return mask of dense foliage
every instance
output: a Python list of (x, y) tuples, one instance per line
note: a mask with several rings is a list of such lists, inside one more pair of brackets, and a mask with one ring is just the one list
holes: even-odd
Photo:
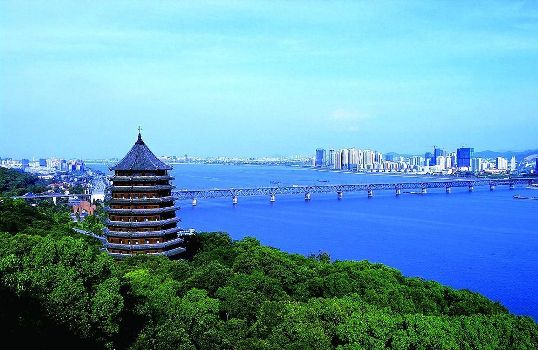
[[(445, 349), (538, 349), (538, 325), (529, 318), (511, 315), (500, 305), (470, 291), (450, 289), (434, 282), (404, 277), (397, 270), (364, 261), (330, 261), (327, 255), (307, 257), (285, 253), (262, 245), (252, 237), (233, 242), (228, 235), (221, 233), (200, 234), (189, 242), (191, 257), (187, 260), (175, 260), (154, 256), (139, 256), (116, 262), (88, 238), (72, 234), (68, 217), (52, 208), (31, 208), (20, 202), (0, 199), (0, 257), (0, 318), (3, 334), (23, 347), (38, 340), (43, 348), (70, 347), (80, 348), (155, 349)], [(3, 216), (9, 212), (21, 221), (16, 224)]]
[(28, 192), (39, 193), (46, 191), (46, 181), (40, 180), (37, 176), (30, 174), (11, 169), (0, 167), (0, 195), (13, 196), (23, 195)]

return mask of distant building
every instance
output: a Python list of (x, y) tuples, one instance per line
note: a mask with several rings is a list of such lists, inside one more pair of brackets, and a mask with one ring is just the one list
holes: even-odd
[(60, 162), (60, 170), (63, 171), (67, 171), (68, 169), (68, 165), (66, 160), (62, 159)]
[(47, 165), (47, 160), (45, 159), (39, 159), (39, 166), (42, 167), (46, 167)]
[(508, 170), (508, 162), (505, 158), (501, 157), (497, 157), (496, 160), (496, 168), (499, 170)]
[(315, 167), (325, 167), (327, 162), (326, 161), (326, 150), (324, 149), (318, 148), (320, 149), (316, 149)]
[(516, 161), (515, 156), (512, 156), (510, 163), (510, 172), (515, 172), (516, 170)]
[(479, 172), (483, 170), (482, 158), (472, 158), (471, 161), (471, 165), (470, 170), (472, 170), (474, 172)]
[(328, 160), (328, 167), (333, 168), (335, 163), (335, 151), (334, 149), (330, 149), (329, 151)]
[(445, 152), (443, 149), (435, 147), (434, 145), (434, 150), (432, 159), (431, 164), (433, 165), (437, 164), (437, 158), (440, 157), (445, 156)]
[(341, 151), (339, 150), (335, 152), (334, 168), (332, 169), (338, 170), (342, 169), (342, 162)]
[(467, 148), (458, 148), (456, 154), (457, 161), (457, 166), (460, 168), (464, 167), (471, 168), (471, 159), (474, 158), (474, 148), (469, 148), (465, 147)]
[(21, 162), (21, 166), (23, 170), (29, 168), (30, 162), (28, 159), (22, 159)]
[(535, 168), (535, 173), (538, 173), (538, 158), (535, 159), (536, 163)]
[(342, 149), (341, 152), (341, 169), (348, 169), (349, 161), (349, 150), (347, 149)]
[(426, 166), (435, 165), (435, 163), (432, 163), (433, 155), (431, 152), (427, 152), (426, 154), (425, 152), (424, 159), (425, 157), (424, 164), (422, 165)]

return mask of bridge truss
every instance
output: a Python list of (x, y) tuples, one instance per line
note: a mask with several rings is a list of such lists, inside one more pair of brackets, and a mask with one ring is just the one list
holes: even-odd
[(478, 186), (490, 186), (490, 190), (503, 185), (513, 188), (516, 185), (530, 185), (534, 184), (536, 180), (525, 178), (513, 178), (511, 179), (484, 179), (462, 180), (415, 182), (389, 183), (360, 184), (318, 185), (308, 185), (300, 186), (296, 185), (288, 186), (261, 187), (243, 188), (213, 189), (191, 190), (184, 190), (174, 191), (173, 195), (176, 200), (189, 200), (219, 198), (231, 198), (257, 196), (270, 196), (273, 200), (276, 195), (291, 195), (304, 194), (308, 200), (311, 193), (337, 193), (340, 198), (344, 192), (367, 192), (370, 197), (374, 191), (383, 190), (391, 190), (396, 191), (396, 194), (400, 194), (402, 190), (407, 190), (420, 189), (424, 194), (429, 189), (444, 188), (448, 192), (451, 188), (466, 187), (470, 190)]

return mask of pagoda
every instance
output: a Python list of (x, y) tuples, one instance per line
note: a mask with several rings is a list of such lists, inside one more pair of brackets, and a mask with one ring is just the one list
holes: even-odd
[(135, 144), (123, 159), (110, 169), (115, 172), (111, 179), (112, 183), (107, 194), (107, 203), (105, 207), (108, 217), (104, 231), (107, 241), (107, 249), (112, 256), (120, 258), (136, 254), (161, 254), (167, 256), (174, 256), (185, 251), (184, 243), (178, 223), (180, 219), (176, 217), (176, 211), (180, 208), (174, 205), (174, 199), (171, 192), (174, 187), (169, 183), (173, 178), (169, 174), (171, 167), (158, 159), (150, 150), (142, 139), (139, 128), (138, 138)]

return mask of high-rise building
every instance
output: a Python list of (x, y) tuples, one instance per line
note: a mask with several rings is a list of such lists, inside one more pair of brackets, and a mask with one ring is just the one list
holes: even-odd
[(341, 153), (343, 153), (339, 150), (335, 152), (335, 156), (334, 167), (335, 170), (338, 170), (342, 169), (342, 157)]
[(425, 160), (424, 161), (424, 166), (435, 165), (435, 163), (432, 163), (433, 154), (430, 152), (426, 152), (424, 156)]
[(508, 170), (508, 162), (505, 158), (501, 157), (497, 157), (496, 160), (496, 168), (499, 170)]
[(482, 159), (480, 158), (472, 158), (471, 161), (471, 165), (470, 170), (474, 172), (479, 172), (483, 170), (482, 163)]
[(354, 148), (350, 148), (349, 150), (348, 148), (348, 161), (350, 168), (356, 169), (359, 162), (358, 155), (358, 150)]
[(463, 148), (458, 148), (456, 153), (457, 153), (456, 159), (457, 165), (459, 168), (468, 167), (466, 168), (471, 168), (471, 159), (474, 158), (474, 148), (462, 147)]
[(316, 150), (315, 167), (322, 167), (326, 166), (326, 150), (324, 149), (318, 148)]
[(176, 212), (179, 208), (174, 205), (174, 199), (170, 191), (175, 187), (170, 185), (172, 178), (168, 173), (172, 168), (158, 159), (149, 149), (143, 141), (139, 132), (137, 141), (125, 157), (117, 164), (109, 169), (114, 171), (110, 192), (107, 196), (108, 205), (105, 209), (108, 215), (105, 232), (108, 250), (111, 255), (120, 258), (135, 254), (161, 254), (167, 256), (174, 256), (185, 251), (181, 230), (176, 224), (181, 220), (176, 217)]
[(374, 159), (375, 156), (373, 151), (371, 150), (364, 150), (363, 153), (363, 160), (364, 168), (369, 170), (373, 169)]
[(535, 168), (535, 173), (538, 173), (538, 158), (535, 159), (536, 163)]
[(348, 149), (342, 149), (341, 152), (341, 169), (348, 169), (349, 167), (349, 153)]
[(45, 159), (39, 159), (39, 166), (42, 167), (46, 167), (47, 165), (47, 160)]
[(334, 149), (330, 149), (329, 151), (328, 160), (328, 166), (329, 168), (333, 168), (335, 163), (335, 151)]
[(515, 156), (512, 156), (510, 163), (510, 170), (511, 172), (515, 172), (516, 170), (516, 161)]
[(433, 165), (437, 164), (437, 157), (444, 156), (445, 156), (445, 152), (443, 149), (435, 147), (434, 145), (434, 150), (431, 163), (429, 164)]
[(446, 157), (444, 156), (437, 156), (435, 165), (439, 166), (442, 169), (446, 169)]

